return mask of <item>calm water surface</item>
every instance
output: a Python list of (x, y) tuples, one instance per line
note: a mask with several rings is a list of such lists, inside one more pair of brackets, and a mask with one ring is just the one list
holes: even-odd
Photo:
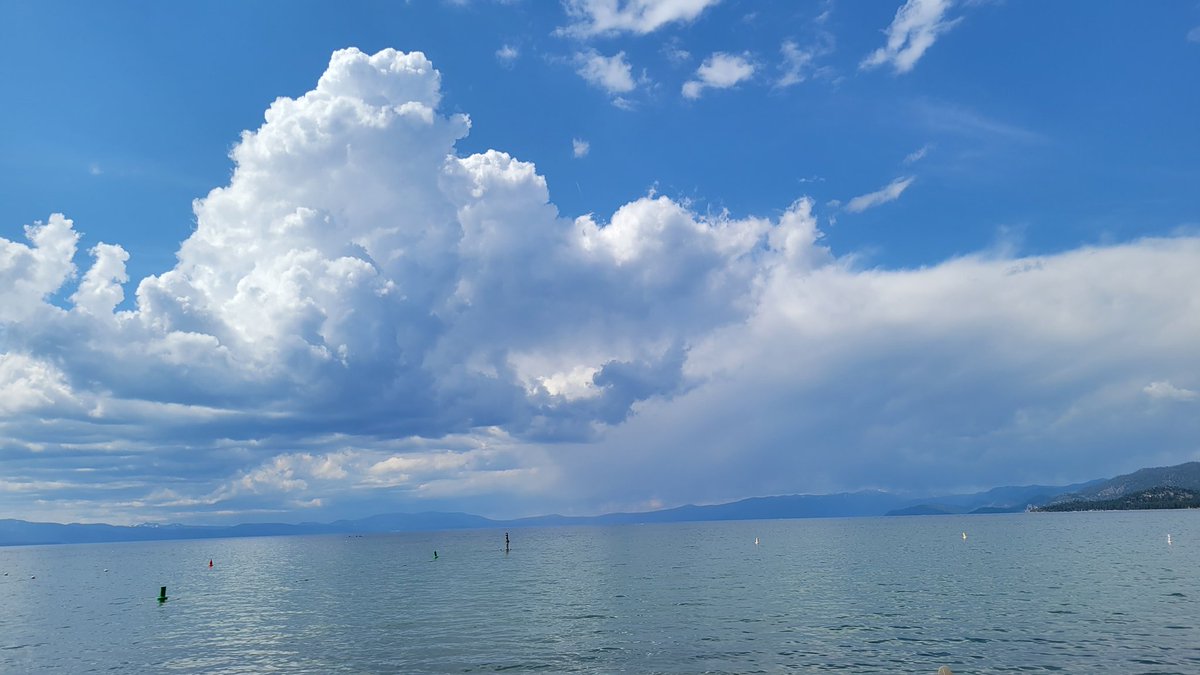
[[(332, 536), (0, 548), (0, 624), (0, 672), (486, 673), (500, 670), (607, 673), (934, 673), (943, 663), (959, 674), (1059, 671), (1073, 673), (1200, 673), (1200, 512), (1140, 512), (806, 520), (511, 530), (513, 549), (503, 553), (503, 531), (483, 530), (346, 537)], [(160, 585), (167, 585), (170, 599), (161, 605), (155, 600)]]

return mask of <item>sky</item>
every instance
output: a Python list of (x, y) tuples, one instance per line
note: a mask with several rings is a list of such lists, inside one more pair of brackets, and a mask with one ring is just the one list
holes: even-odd
[(917, 0), (754, 2), (746, 0), (431, 0), (407, 2), (73, 2), (8, 0), (0, 11), (0, 485), (0, 517), (123, 524), (320, 521), (398, 511), (453, 510), (499, 517), (639, 510), (767, 495), (880, 489), (914, 495), (1033, 483), (1064, 484), (1200, 457), (1200, 4)]

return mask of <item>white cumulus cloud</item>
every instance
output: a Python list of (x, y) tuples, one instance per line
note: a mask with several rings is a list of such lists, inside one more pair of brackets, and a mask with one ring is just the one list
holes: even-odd
[(1148, 396), (1154, 399), (1160, 399), (1180, 401), (1191, 401), (1200, 398), (1200, 394), (1193, 390), (1185, 388), (1178, 387), (1167, 381), (1154, 381), (1143, 388), (1144, 393)]
[[(1073, 480), (1129, 470), (1128, 447), (1146, 447), (1182, 461), (1200, 433), (1192, 405), (1161, 405), (1190, 393), (1161, 375), (1200, 371), (1200, 318), (1186, 289), (1200, 286), (1200, 238), (1183, 236), (1077, 249), (1047, 256), (968, 255), (917, 269), (864, 269), (825, 246), (809, 199), (798, 200), (768, 217), (703, 214), (665, 195), (636, 196), (609, 213), (564, 217), (536, 167), (497, 149), (463, 156), (455, 146), (470, 130), (470, 119), (441, 110), (440, 75), (422, 53), (337, 51), (311, 91), (271, 102), (260, 127), (244, 132), (233, 149), (231, 179), (193, 202), (196, 225), (171, 268), (138, 281), (130, 309), (122, 309), (127, 253), (115, 244), (96, 244), (81, 276), (73, 264), (81, 237), (64, 215), (28, 226), (23, 241), (0, 240), (0, 457), (6, 462), (0, 512), (25, 518), (198, 521), (307, 510), (306, 518), (442, 508), (518, 515), (607, 504), (677, 503), (771, 493), (1028, 481), (1051, 475)], [(899, 195), (912, 179), (904, 178), (858, 202), (863, 209)]]
[(590, 150), (590, 142), (576, 138), (572, 140), (573, 157), (578, 158), (582, 158), (587, 156)]
[(750, 78), (754, 75), (756, 69), (754, 64), (745, 56), (716, 52), (704, 61), (695, 74), (695, 78), (684, 83), (682, 87), (682, 93), (686, 98), (695, 99), (699, 97), (706, 88), (726, 89)]
[[(136, 430), (125, 452), (160, 454), (155, 470), (183, 470), (197, 445), (222, 447), (203, 455), (212, 466), (185, 470), (201, 486), (204, 471), (218, 484), (229, 459), (278, 454), (285, 437), (330, 431), (396, 437), (440, 436), (494, 427), (515, 439), (582, 439), (627, 418), (637, 401), (680, 391), (686, 345), (711, 328), (739, 317), (772, 221), (701, 216), (665, 197), (637, 199), (617, 211), (608, 223), (593, 215), (574, 221), (560, 218), (535, 167), (496, 150), (460, 158), (453, 144), (469, 131), (469, 118), (440, 114), (440, 76), (423, 55), (385, 50), (371, 56), (350, 48), (335, 53), (313, 91), (272, 103), (260, 128), (245, 132), (231, 154), (235, 166), (230, 182), (195, 201), (196, 230), (179, 248), (176, 267), (138, 282), (134, 309), (118, 313), (128, 255), (118, 246), (101, 244), (64, 310), (47, 301), (71, 279), (78, 234), (62, 215), (26, 229), (29, 245), (0, 239), (0, 271), (10, 288), (0, 316), (5, 354), (27, 354), (5, 384), (7, 408), (32, 411), (71, 395), (85, 399), (90, 420), (55, 426), (50, 434), (32, 418), (0, 421), (0, 432), (17, 443), (78, 443), (118, 427)], [(318, 484), (294, 469), (274, 464), (242, 472), (229, 490), (190, 494), (200, 505), (234, 501), (276, 485), (300, 494)], [(223, 447), (225, 435), (278, 440)]]
[(25, 227), (24, 232), (29, 245), (0, 238), (0, 288), (5, 289), (3, 301), (0, 305), (0, 321), (17, 321), (39, 309), (44, 299), (59, 288), (75, 271), (73, 260), (79, 236), (73, 229), (73, 222), (60, 214), (52, 214), (46, 223), (39, 222)]
[(748, 319), (715, 330), (691, 349), (684, 372), (703, 383), (668, 401), (646, 400), (637, 416), (563, 461), (578, 499), (636, 500), (655, 493), (668, 504), (800, 491), (823, 492), (899, 483), (944, 494), (949, 484), (1018, 484), (1057, 475), (1066, 481), (1117, 474), (1145, 464), (1129, 448), (1167, 454), (1170, 463), (1192, 460), (1200, 423), (1191, 406), (1155, 406), (1154, 395), (1180, 396), (1181, 388), (1161, 382), (1144, 390), (1145, 374), (1172, 368), (1195, 373), (1200, 366), (1200, 320), (1188, 296), (1171, 291), (1200, 282), (1200, 238), (1146, 240), (1026, 259), (971, 255), (921, 269), (857, 269), (845, 260), (765, 270)]
[(70, 297), (76, 306), (95, 315), (111, 314), (115, 307), (124, 300), (124, 291), (121, 285), (129, 280), (124, 266), (130, 256), (121, 246), (101, 243), (90, 250), (96, 261), (85, 274), (75, 293)]
[(11, 415), (37, 410), (45, 410), (59, 413), (71, 411), (73, 404), (73, 395), (63, 373), (52, 364), (37, 360), (27, 355), (12, 353), (0, 353), (0, 414)]
[(589, 50), (576, 54), (577, 70), (578, 74), (591, 84), (611, 94), (628, 93), (636, 88), (636, 83), (633, 77), (631, 66), (626, 59), (623, 51), (611, 56), (605, 56), (593, 50)]

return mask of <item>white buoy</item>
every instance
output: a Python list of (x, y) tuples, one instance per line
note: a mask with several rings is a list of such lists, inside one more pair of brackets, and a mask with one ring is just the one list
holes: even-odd
[(754, 542), (756, 546), (759, 545), (760, 542), (758, 537), (756, 537)]
[(1172, 545), (1172, 539), (1171, 534), (1168, 533), (1167, 536), (1167, 541), (1168, 545)]
[(967, 534), (964, 532), (962, 532), (962, 538), (963, 540), (967, 540)]

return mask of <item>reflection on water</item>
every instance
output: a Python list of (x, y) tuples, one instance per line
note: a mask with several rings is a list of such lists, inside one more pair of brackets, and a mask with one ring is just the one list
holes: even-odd
[[(1142, 512), (808, 520), (512, 530), (512, 552), (504, 553), (503, 531), (487, 530), (350, 537), (332, 536), (0, 548), (0, 626), (0, 672), (263, 672), (314, 673), (546, 671), (611, 673), (776, 672), (934, 673), (943, 663), (959, 673), (1063, 671), (1085, 673), (1199, 673), (1200, 512)], [(168, 586), (169, 601), (156, 602), (161, 585)]]

